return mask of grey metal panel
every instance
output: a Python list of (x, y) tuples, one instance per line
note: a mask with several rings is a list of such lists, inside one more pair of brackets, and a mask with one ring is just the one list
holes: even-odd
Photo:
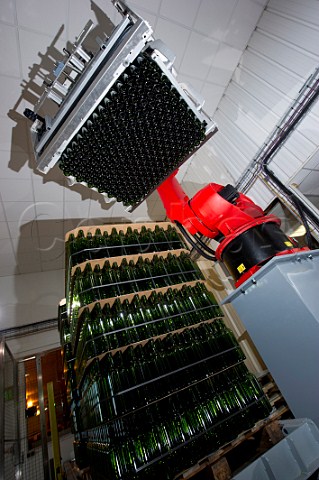
[(234, 480), (303, 480), (310, 478), (319, 466), (319, 431), (315, 424), (308, 419), (281, 421), (282, 430), (286, 437), (238, 474), (233, 477)]
[(306, 417), (311, 419), (319, 426), (319, 376), (318, 372), (319, 358), (319, 250), (275, 257), (239, 288), (225, 299), (223, 303), (232, 303), (240, 316), (259, 352), (279, 387), (293, 413), (297, 417)]

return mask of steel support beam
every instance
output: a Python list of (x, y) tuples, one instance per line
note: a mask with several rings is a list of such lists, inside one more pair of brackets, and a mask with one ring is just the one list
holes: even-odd
[(5, 342), (4, 337), (0, 337), (0, 480), (5, 480), (4, 463), (4, 454), (5, 444), (4, 440), (5, 432), (5, 372)]
[(38, 386), (39, 409), (40, 411), (40, 422), (41, 438), (42, 452), (44, 475), (44, 479), (50, 479), (50, 471), (49, 462), (48, 447), (46, 427), (46, 422), (44, 400), (44, 394), (43, 385), (42, 368), (41, 355), (36, 355), (36, 363)]

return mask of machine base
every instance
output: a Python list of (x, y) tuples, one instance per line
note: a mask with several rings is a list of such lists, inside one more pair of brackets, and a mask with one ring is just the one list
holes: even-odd
[(311, 418), (319, 427), (319, 383), (318, 378), (319, 350), (318, 346), (319, 328), (319, 249), (274, 257), (248, 280), (225, 299), (223, 303), (230, 303), (234, 306), (253, 341), (295, 417), (300, 418)]
[(251, 227), (240, 234), (230, 241), (226, 239), (225, 245), (222, 241), (216, 252), (223, 262), (233, 277), (237, 282), (237, 286), (243, 281), (251, 275), (250, 271), (253, 269), (253, 273), (277, 254), (286, 252), (290, 250), (294, 250), (296, 246), (292, 242), (283, 232), (277, 223), (267, 222)]
[(233, 477), (233, 480), (252, 480), (256, 479), (261, 480), (304, 480), (310, 478), (315, 471), (319, 468), (319, 431), (315, 424), (309, 419), (298, 419), (294, 420), (287, 420), (280, 422), (282, 430), (286, 437), (238, 474)]

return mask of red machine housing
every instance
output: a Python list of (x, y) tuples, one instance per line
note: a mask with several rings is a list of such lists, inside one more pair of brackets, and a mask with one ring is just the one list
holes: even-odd
[(264, 215), (263, 210), (244, 194), (237, 192), (235, 188), (230, 185), (224, 186), (212, 183), (203, 188), (190, 199), (185, 193), (176, 178), (177, 170), (171, 176), (160, 185), (157, 189), (168, 216), (172, 221), (181, 224), (191, 235), (200, 234), (220, 242), (216, 252), (216, 259), (224, 263), (236, 281), (236, 286), (240, 285), (265, 263), (274, 256), (305, 250), (297, 247), (293, 240), (286, 236), (280, 228), (280, 219), (273, 215)]

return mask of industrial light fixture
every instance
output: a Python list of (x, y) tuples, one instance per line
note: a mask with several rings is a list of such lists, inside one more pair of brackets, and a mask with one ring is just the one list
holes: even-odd
[(303, 237), (306, 233), (306, 229), (304, 225), (302, 224), (301, 224), (292, 232), (289, 235), (294, 238), (295, 237)]

